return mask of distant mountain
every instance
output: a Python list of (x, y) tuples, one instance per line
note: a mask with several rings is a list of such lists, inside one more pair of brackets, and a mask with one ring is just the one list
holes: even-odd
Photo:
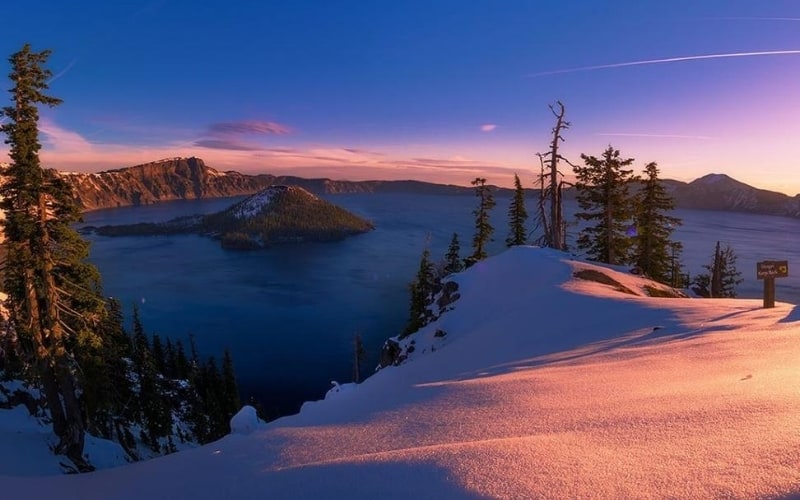
[(374, 226), (368, 221), (351, 213), (340, 207), (319, 198), (302, 188), (295, 186), (276, 185), (268, 187), (223, 211), (203, 216), (180, 217), (163, 223), (152, 223), (84, 228), (102, 235), (115, 236), (200, 233), (220, 239), (223, 247), (234, 249), (257, 249), (279, 244), (318, 241), (333, 241), (372, 230)]
[[(71, 184), (78, 205), (85, 210), (157, 203), (163, 201), (248, 195), (272, 185), (294, 185), (316, 194), (365, 193), (408, 193), (442, 195), (471, 195), (475, 192), (469, 187), (438, 184), (412, 180), (392, 181), (343, 181), (327, 179), (308, 179), (292, 176), (276, 176), (268, 174), (248, 175), (233, 171), (220, 172), (204, 164), (203, 160), (194, 157), (168, 159), (127, 168), (97, 173), (64, 173), (60, 174)], [(796, 217), (800, 217), (800, 195), (792, 197), (781, 193), (755, 188), (735, 180), (724, 174), (710, 174), (689, 183), (672, 180), (664, 180), (665, 185), (675, 200), (677, 208), (729, 211)], [(565, 191), (565, 199), (574, 199), (574, 188)], [(510, 193), (509, 189), (502, 188), (497, 191), (500, 195)]]
[(340, 181), (328, 179), (308, 179), (292, 176), (276, 176), (268, 174), (248, 175), (233, 171), (221, 172), (206, 165), (201, 158), (192, 157), (167, 159), (131, 167), (95, 173), (59, 173), (71, 185), (77, 203), (85, 211), (107, 208), (153, 204), (165, 201), (250, 195), (272, 185), (290, 185), (297, 186), (316, 194), (392, 192), (409, 192), (429, 194), (472, 194), (473, 190), (467, 187), (436, 184), (412, 180), (400, 181)]
[(678, 207), (689, 209), (730, 211), (796, 217), (800, 217), (800, 194), (792, 197), (785, 194), (756, 188), (738, 181), (724, 174), (710, 174), (686, 184), (676, 181), (670, 181), (667, 186)]
[[(782, 193), (755, 188), (732, 178), (724, 174), (709, 174), (688, 183), (669, 179), (662, 180), (667, 191), (674, 199), (676, 208), (687, 209), (740, 212), (757, 214), (793, 217), (800, 217), (800, 195), (792, 197)], [(563, 195), (566, 200), (575, 200), (575, 188), (568, 188)]]

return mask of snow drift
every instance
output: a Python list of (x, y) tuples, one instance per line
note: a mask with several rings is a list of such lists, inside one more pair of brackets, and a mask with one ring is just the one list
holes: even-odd
[[(0, 477), (0, 491), (9, 498), (103, 499), (108, 498), (363, 498), (456, 497), (536, 498), (767, 497), (800, 494), (800, 309), (786, 303), (765, 311), (756, 300), (661, 298), (647, 296), (651, 283), (618, 270), (570, 260), (565, 254), (529, 247), (515, 247), (456, 276), (461, 297), (452, 310), (407, 339), (416, 343), (412, 354), (402, 366), (386, 368), (359, 385), (330, 394), (327, 400), (305, 404), (300, 414), (254, 428), (249, 417), (238, 432), (210, 445), (155, 460), (79, 476)], [(607, 276), (620, 286), (575, 278), (586, 270)]]

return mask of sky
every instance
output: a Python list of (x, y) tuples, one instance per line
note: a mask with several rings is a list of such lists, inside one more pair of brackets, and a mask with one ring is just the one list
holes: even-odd
[(688, 181), (709, 173), (725, 173), (745, 183), (794, 195), (800, 193), (800, 177), (793, 162), (798, 150), (800, 94), (795, 83), (800, 75), (800, 3), (789, 0), (570, 1), (544, 2), (514, 0), (361, 1), (183, 0), (29, 0), (3, 4), (4, 25), (0, 54), (10, 55), (28, 41), (35, 50), (52, 49), (50, 93), (65, 101), (60, 107), (42, 110), (42, 158), (47, 166), (73, 171), (97, 171), (178, 156), (198, 156), (215, 169), (345, 179), (416, 179), (466, 185), (478, 175), (497, 185), (511, 185), (515, 171), (531, 187), (540, 165), (536, 152), (546, 152), (554, 120), (548, 106), (561, 100), (572, 128), (564, 132), (563, 155), (578, 164), (582, 154), (599, 156), (610, 144), (635, 161), (637, 171), (656, 160), (664, 177)]

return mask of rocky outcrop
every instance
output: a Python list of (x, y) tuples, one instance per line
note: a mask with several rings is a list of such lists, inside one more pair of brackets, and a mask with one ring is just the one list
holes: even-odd
[(77, 203), (85, 211), (106, 208), (135, 205), (144, 205), (166, 201), (205, 198), (224, 197), (251, 194), (275, 183), (272, 175), (246, 175), (236, 172), (220, 172), (204, 164), (203, 160), (192, 157), (168, 159), (127, 168), (96, 173), (61, 173), (62, 177), (71, 185)]

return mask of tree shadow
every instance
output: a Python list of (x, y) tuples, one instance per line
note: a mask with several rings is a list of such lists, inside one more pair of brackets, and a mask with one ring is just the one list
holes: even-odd
[(782, 323), (789, 323), (793, 322), (800, 321), (800, 306), (795, 305), (786, 317), (785, 317), (778, 322)]

